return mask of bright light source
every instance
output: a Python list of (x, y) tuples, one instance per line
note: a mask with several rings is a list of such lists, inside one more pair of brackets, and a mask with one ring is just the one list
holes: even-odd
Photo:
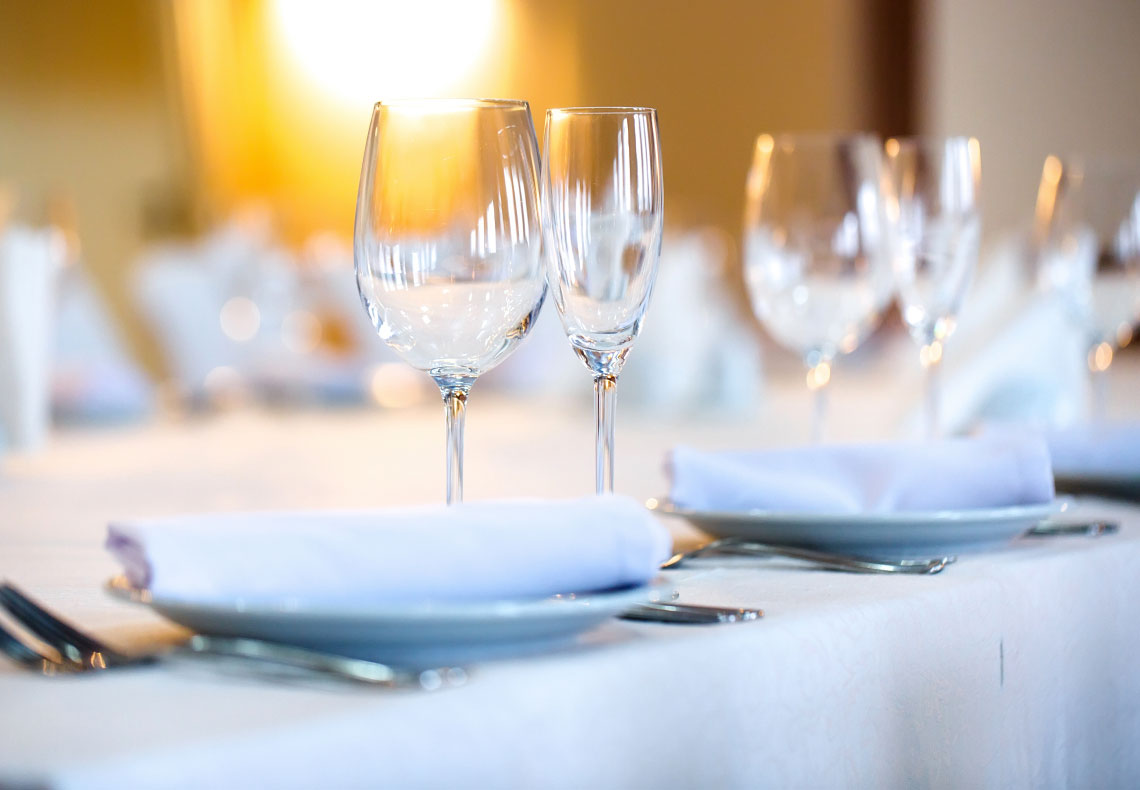
[(455, 88), (461, 79), (470, 73), (489, 43), (497, 20), (498, 0), (323, 0), (276, 0), (275, 13), (279, 35), (297, 64), (322, 91), (352, 105), (370, 104), (386, 98), (439, 96)]

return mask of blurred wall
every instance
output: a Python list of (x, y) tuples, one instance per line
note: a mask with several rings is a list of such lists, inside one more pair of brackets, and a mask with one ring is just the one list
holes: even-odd
[(186, 185), (184, 154), (167, 86), (166, 61), (160, 31), (159, 5), (151, 0), (51, 0), (7, 0), (0, 4), (0, 184), (16, 193), (16, 217), (25, 221), (73, 223), (85, 260), (139, 356), (155, 364), (157, 357), (129, 304), (126, 266), (142, 246), (147, 207), (177, 202)]
[[(451, 53), (436, 44), (442, 15), (415, 1), (351, 3), (347, 0), (9, 0), (0, 3), (0, 181), (19, 188), (25, 215), (40, 220), (46, 200), (61, 195), (71, 201), (83, 253), (136, 350), (153, 371), (160, 363), (129, 303), (129, 268), (147, 239), (205, 227), (253, 200), (274, 208), (286, 239), (295, 244), (322, 230), (350, 234), (362, 145), (372, 101), (401, 92), (402, 80)], [(590, 104), (648, 104), (660, 108), (667, 191), (667, 223), (674, 227), (709, 222), (737, 238), (752, 142), (759, 131), (848, 129), (907, 132), (911, 116), (909, 0), (707, 0), (477, 0), (492, 10), (493, 24), (477, 59), (451, 74), (439, 94), (526, 97), (532, 104), (540, 137), (547, 107)], [(395, 40), (415, 45), (397, 66), (379, 66)], [(400, 27), (425, 9), (429, 15), (418, 33)]]
[(1044, 159), (1049, 153), (1104, 152), (1140, 155), (1140, 101), (1136, 100), (1140, 77), (1140, 2), (1133, 0), (920, 0), (918, 39), (921, 73), (918, 101), (921, 128), (929, 132), (971, 134), (981, 140), (985, 230), (990, 241), (999, 232), (1030, 223)]

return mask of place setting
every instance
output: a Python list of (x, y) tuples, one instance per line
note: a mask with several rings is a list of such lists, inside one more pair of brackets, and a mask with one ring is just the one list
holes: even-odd
[[(217, 513), (115, 521), (107, 528), (106, 547), (123, 570), (104, 585), (112, 600), (148, 608), (193, 634), (175, 649), (127, 655), (74, 626), (9, 582), (0, 591), (0, 605), (49, 652), (2, 630), (3, 650), (20, 665), (57, 675), (166, 663), (171, 658), (218, 657), (375, 685), (432, 690), (465, 683), (473, 664), (562, 650), (610, 619), (683, 626), (750, 623), (765, 610), (684, 601), (684, 573), (742, 557), (771, 560), (807, 571), (933, 576), (1024, 535), (1107, 534), (1117, 530), (1115, 522), (1065, 520), (1073, 501), (1054, 495), (1054, 484), (1073, 484), (1073, 469), (1090, 469), (1087, 438), (1006, 429), (941, 439), (939, 365), (978, 256), (979, 145), (970, 138), (880, 140), (868, 135), (759, 135), (747, 184), (745, 276), (755, 316), (780, 342), (800, 354), (814, 401), (810, 444), (779, 449), (712, 451), (677, 445), (664, 460), (670, 491), (643, 504), (615, 493), (616, 385), (648, 311), (662, 240), (663, 180), (656, 111), (638, 106), (549, 109), (541, 156), (527, 102), (476, 99), (383, 101), (373, 108), (357, 200), (355, 274), (365, 312), (386, 346), (437, 384), (445, 410), (445, 504), (361, 511)], [(593, 498), (464, 502), (464, 440), (467, 402), (479, 377), (507, 358), (527, 336), (549, 294), (574, 354), (594, 379), (595, 491)], [(857, 350), (896, 299), (926, 371), (924, 440), (859, 444), (824, 444), (828, 389), (836, 360)], [(682, 518), (712, 540), (676, 553), (667, 524)], [(1133, 443), (1126, 437), (1099, 456), (1122, 459)]]

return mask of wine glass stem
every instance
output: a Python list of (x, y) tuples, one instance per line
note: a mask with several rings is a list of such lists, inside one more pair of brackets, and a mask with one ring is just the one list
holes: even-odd
[(813, 405), (811, 435), (812, 443), (819, 444), (823, 442), (828, 404), (828, 385), (825, 383), (813, 388)]
[(446, 443), (446, 503), (452, 505), (461, 503), (463, 498), (463, 464), (465, 409), (468, 392), (465, 388), (442, 389), (445, 411), (447, 436)]
[(1094, 369), (1091, 376), (1093, 400), (1093, 421), (1098, 422), (1107, 419), (1109, 396), (1108, 367), (1101, 369)]
[(938, 438), (940, 434), (940, 404), (941, 400), (940, 379), (941, 360), (932, 360), (925, 366), (925, 395), (926, 433), (927, 439), (932, 440)]
[(614, 418), (616, 387), (616, 377), (609, 375), (599, 375), (594, 378), (596, 430), (596, 490), (598, 494), (612, 493), (614, 489)]

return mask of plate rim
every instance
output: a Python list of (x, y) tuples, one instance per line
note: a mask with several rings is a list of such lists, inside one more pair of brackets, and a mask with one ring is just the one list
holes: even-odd
[(417, 622), (492, 619), (514, 619), (547, 616), (555, 612), (563, 616), (572, 611), (585, 615), (601, 608), (617, 611), (624, 606), (652, 600), (653, 593), (669, 585), (656, 579), (643, 584), (593, 592), (560, 594), (530, 599), (501, 599), (463, 603), (435, 602), (338, 607), (305, 605), (298, 602), (283, 601), (275, 604), (259, 601), (249, 603), (239, 598), (230, 603), (190, 600), (156, 596), (149, 590), (133, 586), (123, 573), (117, 573), (104, 584), (104, 591), (113, 598), (157, 611), (164, 609), (189, 611), (216, 616), (264, 617), (353, 621), (387, 621)]
[(721, 521), (744, 520), (798, 524), (833, 524), (852, 521), (873, 522), (882, 525), (895, 525), (918, 522), (924, 524), (988, 521), (1030, 520), (1035, 517), (1042, 519), (1060, 514), (1068, 510), (1072, 503), (1071, 497), (1057, 497), (1046, 503), (967, 509), (948, 509), (929, 511), (899, 511), (887, 513), (854, 513), (777, 511), (758, 509), (739, 511), (709, 511), (680, 507), (667, 498), (652, 498), (644, 504), (651, 512), (695, 520), (716, 520)]

